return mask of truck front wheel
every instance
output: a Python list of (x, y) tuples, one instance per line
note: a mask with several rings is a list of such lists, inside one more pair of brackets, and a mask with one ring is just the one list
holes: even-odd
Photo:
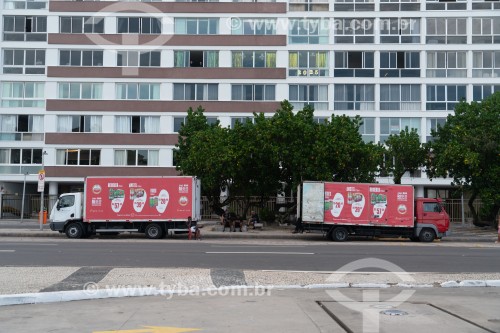
[(77, 239), (82, 237), (83, 233), (83, 229), (81, 224), (76, 222), (69, 224), (66, 229), (65, 232), (68, 238), (70, 238)]
[(433, 242), (436, 236), (435, 231), (429, 228), (425, 228), (420, 232), (419, 239), (422, 242)]
[(348, 232), (346, 228), (344, 227), (335, 227), (331, 232), (331, 238), (333, 241), (342, 242), (347, 240), (348, 236)]
[(145, 233), (147, 238), (150, 239), (159, 239), (163, 237), (163, 230), (160, 225), (159, 225), (155, 223), (151, 223), (153, 224), (149, 224), (145, 229)]

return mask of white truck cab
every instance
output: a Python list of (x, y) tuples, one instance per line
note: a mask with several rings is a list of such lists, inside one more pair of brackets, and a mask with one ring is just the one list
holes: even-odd
[(82, 219), (83, 205), (83, 193), (80, 192), (76, 193), (66, 193), (61, 195), (56, 202), (52, 210), (49, 218), (50, 226), (51, 230), (57, 231), (64, 230), (65, 224), (69, 221), (80, 220)]

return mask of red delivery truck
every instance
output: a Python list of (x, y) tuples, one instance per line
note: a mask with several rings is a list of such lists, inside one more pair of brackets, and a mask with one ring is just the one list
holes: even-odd
[(431, 242), (436, 238), (441, 238), (447, 234), (450, 222), (449, 217), (442, 205), (440, 199), (428, 198), (420, 198), (414, 199), (414, 190), (412, 186), (404, 185), (371, 184), (324, 182), (303, 182), (298, 192), (298, 216), (302, 216), (302, 222), (305, 230), (318, 231), (325, 233), (334, 241), (345, 241), (349, 235), (368, 236), (405, 237), (416, 241)]
[(154, 239), (163, 237), (170, 230), (187, 229), (186, 222), (190, 216), (194, 225), (200, 220), (201, 210), (201, 194), (200, 181), (195, 177), (89, 177), (84, 180), (84, 193), (67, 193), (60, 195), (51, 212), (49, 221), (51, 230), (66, 234), (68, 238), (80, 238), (99, 233), (105, 233), (136, 232), (145, 233), (146, 237)]

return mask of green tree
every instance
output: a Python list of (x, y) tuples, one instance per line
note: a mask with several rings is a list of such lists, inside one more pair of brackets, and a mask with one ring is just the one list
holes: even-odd
[(330, 121), (320, 124), (317, 133), (317, 137), (312, 152), (314, 164), (313, 166), (314, 174), (312, 178), (307, 180), (317, 180), (351, 182), (373, 182), (377, 168), (381, 160), (382, 155), (380, 146), (369, 143), (365, 143), (359, 133), (359, 127), (361, 123), (361, 117), (351, 118), (344, 115), (340, 116), (332, 115)]
[(500, 93), (498, 92), (480, 102), (469, 103), (462, 101), (456, 106), (454, 114), (448, 116), (445, 125), (432, 134), (436, 139), (428, 144), (431, 151), (428, 170), (430, 177), (449, 177), (453, 178), (452, 184), (470, 192), (471, 196), (468, 204), (472, 212), (475, 225), (480, 225), (479, 217), (472, 204), (475, 199), (480, 196), (487, 211), (491, 213), (490, 219), (496, 214), (500, 206)]
[(405, 172), (412, 172), (425, 165), (427, 153), (425, 145), (421, 144), (418, 132), (414, 128), (410, 131), (406, 128), (397, 135), (390, 135), (386, 142), (387, 149), (385, 159), (385, 169), (393, 174), (393, 180), (395, 184), (401, 184), (401, 179)]
[(243, 123), (236, 123), (235, 127), (230, 131), (230, 146), (232, 163), (230, 167), (230, 172), (229, 192), (231, 196), (236, 196), (243, 197), (243, 213), (245, 216), (250, 206), (250, 198), (258, 195), (261, 199), (261, 204), (270, 196), (276, 194), (281, 187), (279, 180), (279, 163), (276, 157), (273, 153), (274, 146), (270, 140), (270, 121), (262, 115), (253, 114), (255, 123), (248, 119)]
[(319, 125), (314, 120), (314, 109), (308, 105), (295, 113), (293, 111), (293, 106), (286, 100), (281, 103), (281, 106), (270, 120), (269, 130), (270, 132), (270, 142), (272, 145), (274, 162), (278, 164), (280, 176), (279, 180), (287, 186), (286, 192), (295, 190), (302, 180), (313, 179), (314, 171), (314, 166), (313, 162), (316, 157), (312, 153), (317, 137), (317, 130)]
[(227, 128), (221, 128), (218, 124), (208, 125), (206, 118), (203, 113), (203, 108), (199, 107), (195, 112), (190, 108), (185, 122), (179, 131), (178, 143), (174, 152), (176, 161), (176, 169), (185, 175), (195, 175), (201, 180), (202, 186), (202, 193), (208, 197), (213, 208), (219, 208), (225, 204), (220, 204), (220, 193), (227, 188), (232, 164), (231, 155), (229, 132)]

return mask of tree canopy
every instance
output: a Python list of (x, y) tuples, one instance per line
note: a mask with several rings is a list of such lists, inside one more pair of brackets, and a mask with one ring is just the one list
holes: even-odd
[[(245, 122), (236, 124), (232, 129), (222, 127), (218, 124), (208, 125), (201, 106), (195, 111), (189, 108), (186, 120), (179, 132), (179, 140), (175, 154), (176, 166), (183, 174), (197, 175), (201, 180), (203, 193), (209, 197), (214, 207), (227, 204), (234, 196), (244, 197), (257, 196), (267, 198), (281, 191), (293, 192), (303, 180), (373, 182), (383, 154), (381, 146), (363, 142), (358, 130), (362, 119), (331, 115), (330, 119), (320, 123), (314, 117), (313, 107), (307, 106), (295, 113), (289, 101), (283, 101), (280, 108), (271, 117), (267, 117), (261, 112)], [(220, 192), (228, 189), (229, 197), (226, 202), (220, 203)]]
[(410, 132), (407, 127), (397, 135), (390, 135), (385, 143), (387, 147), (385, 158), (385, 169), (393, 174), (393, 180), (395, 184), (401, 184), (401, 179), (405, 172), (412, 172), (417, 170), (421, 167), (425, 165), (427, 153), (427, 149), (420, 142), (420, 138), (418, 132), (413, 128)]
[(445, 125), (437, 129), (433, 134), (435, 140), (428, 145), (430, 149), (429, 172), (430, 177), (452, 177), (454, 185), (470, 191), (472, 195), (469, 201), (469, 206), (473, 214), (475, 224), (479, 223), (479, 219), (471, 202), (479, 195), (489, 212), (494, 215), (498, 210), (500, 205), (500, 92), (494, 94), (480, 102), (473, 102), (469, 103), (462, 101), (455, 107), (455, 113), (448, 116)]

